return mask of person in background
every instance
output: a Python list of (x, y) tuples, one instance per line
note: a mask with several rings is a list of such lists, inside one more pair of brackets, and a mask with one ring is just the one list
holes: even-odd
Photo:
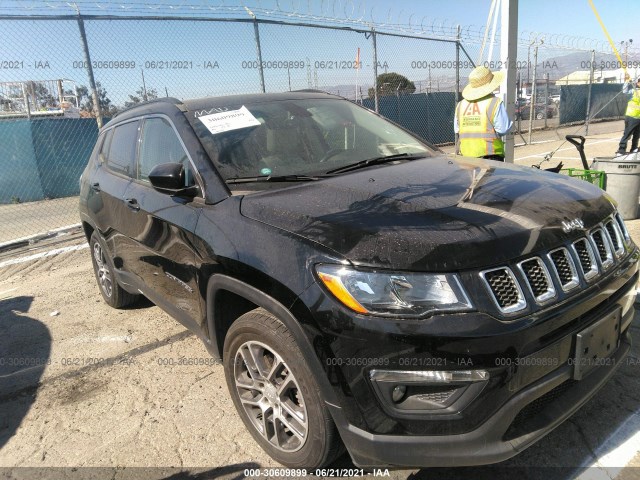
[(503, 102), (493, 94), (502, 82), (504, 78), (504, 72), (491, 72), (487, 67), (479, 66), (470, 72), (468, 85), (462, 91), (463, 100), (457, 103), (454, 120), (454, 129), (456, 136), (456, 154), (473, 157), (479, 157), (495, 160), (504, 161), (504, 145), (503, 136), (507, 134), (512, 125)]
[(638, 150), (638, 146), (640, 138), (640, 77), (636, 78), (635, 85), (631, 80), (630, 76), (626, 74), (626, 81), (623, 86), (622, 92), (630, 97), (625, 114), (625, 126), (623, 135), (620, 141), (616, 156), (625, 155), (628, 141), (631, 137), (631, 147), (630, 152), (635, 154)]

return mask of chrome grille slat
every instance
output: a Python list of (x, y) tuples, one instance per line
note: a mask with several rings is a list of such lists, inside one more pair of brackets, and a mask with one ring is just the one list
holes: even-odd
[(612, 220), (605, 223), (605, 229), (608, 235), (616, 257), (619, 257), (624, 254), (624, 246), (622, 233), (617, 223)]
[(587, 241), (586, 237), (575, 241), (572, 245), (575, 253), (578, 258), (580, 267), (581, 267), (584, 278), (588, 281), (598, 275), (598, 267), (591, 244)]
[(525, 308), (526, 304), (522, 291), (511, 269), (505, 267), (481, 272), (481, 276), (492, 294), (492, 297), (499, 310), (503, 313), (511, 313), (516, 312)]
[(552, 251), (548, 255), (554, 267), (556, 275), (563, 290), (567, 292), (578, 286), (579, 286), (579, 279), (575, 264), (569, 252), (566, 248), (563, 247)]
[(602, 229), (599, 228), (592, 231), (590, 237), (594, 244), (598, 255), (604, 269), (610, 268), (613, 264), (613, 257), (612, 250), (607, 237)]
[(619, 228), (622, 233), (624, 240), (624, 242), (627, 246), (631, 241), (631, 239), (625, 225), (623, 220), (619, 213), (615, 215), (616, 224), (617, 223)]
[(537, 302), (542, 303), (547, 301), (555, 297), (555, 289), (548, 271), (543, 261), (538, 256), (519, 263), (519, 266), (527, 281), (529, 289)]

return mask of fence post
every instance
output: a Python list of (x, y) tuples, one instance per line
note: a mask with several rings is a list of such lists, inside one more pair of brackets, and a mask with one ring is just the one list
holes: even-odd
[(31, 112), (29, 94), (28, 96), (26, 89), (25, 84), (23, 81), (21, 84), (23, 97), (28, 120), (31, 120)]
[(454, 109), (459, 100), (460, 88), (460, 49), (461, 33), (461, 29), (460, 25), (457, 25), (456, 48), (456, 87), (455, 102)]
[(544, 123), (545, 130), (548, 126), (548, 113), (549, 91), (549, 73), (545, 72), (544, 76), (545, 82), (545, 105), (544, 109), (545, 115), (545, 125)]
[(532, 83), (531, 87), (530, 108), (529, 125), (528, 140), (528, 144), (531, 144), (532, 140), (533, 119), (534, 117), (535, 107), (537, 79), (536, 77), (537, 71), (538, 44), (536, 43), (534, 50), (534, 61)]
[(588, 90), (587, 101), (587, 105), (585, 127), (585, 136), (588, 135), (590, 119), (591, 96), (592, 94), (592, 86), (594, 79), (595, 50), (592, 50), (590, 66), (590, 74)]
[(96, 117), (98, 128), (102, 128), (103, 125), (101, 108), (99, 101), (99, 96), (97, 90), (94, 76), (92, 66), (83, 20), (78, 10), (78, 25), (82, 43), (84, 55), (84, 60), (86, 64), (89, 83), (94, 105), (94, 113)]
[(374, 87), (374, 109), (377, 114), (379, 111), (379, 102), (377, 84), (378, 71), (377, 70), (377, 46), (375, 28), (371, 28), (371, 33), (373, 45), (374, 79), (373, 85)]
[(244, 8), (253, 20), (254, 30), (254, 40), (255, 38), (257, 56), (260, 81), (261, 92), (264, 93), (266, 92), (265, 85), (263, 65), (262, 59), (261, 46), (259, 31), (259, 27), (257, 18), (253, 12), (249, 8), (245, 6)]

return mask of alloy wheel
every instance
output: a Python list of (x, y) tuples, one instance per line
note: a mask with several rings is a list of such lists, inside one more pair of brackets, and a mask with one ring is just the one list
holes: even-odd
[(308, 417), (304, 399), (298, 383), (289, 367), (272, 348), (260, 342), (249, 341), (242, 344), (236, 353), (234, 367), (235, 384), (240, 400), (249, 419), (259, 433), (272, 445), (279, 450), (286, 452), (294, 452), (303, 447), (307, 438), (308, 426)]
[(96, 271), (98, 279), (98, 282), (105, 295), (110, 298), (113, 293), (113, 289), (112, 276), (110, 271), (102, 248), (100, 244), (97, 242), (94, 243), (93, 252), (94, 258), (96, 262)]

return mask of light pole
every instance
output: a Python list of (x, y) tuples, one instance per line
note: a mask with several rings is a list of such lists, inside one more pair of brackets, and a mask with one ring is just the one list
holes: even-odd
[(621, 41), (621, 48), (624, 47), (624, 63), (623, 68), (627, 69), (626, 68), (628, 64), (628, 50), (629, 46), (633, 43), (633, 39), (630, 39), (626, 41)]

